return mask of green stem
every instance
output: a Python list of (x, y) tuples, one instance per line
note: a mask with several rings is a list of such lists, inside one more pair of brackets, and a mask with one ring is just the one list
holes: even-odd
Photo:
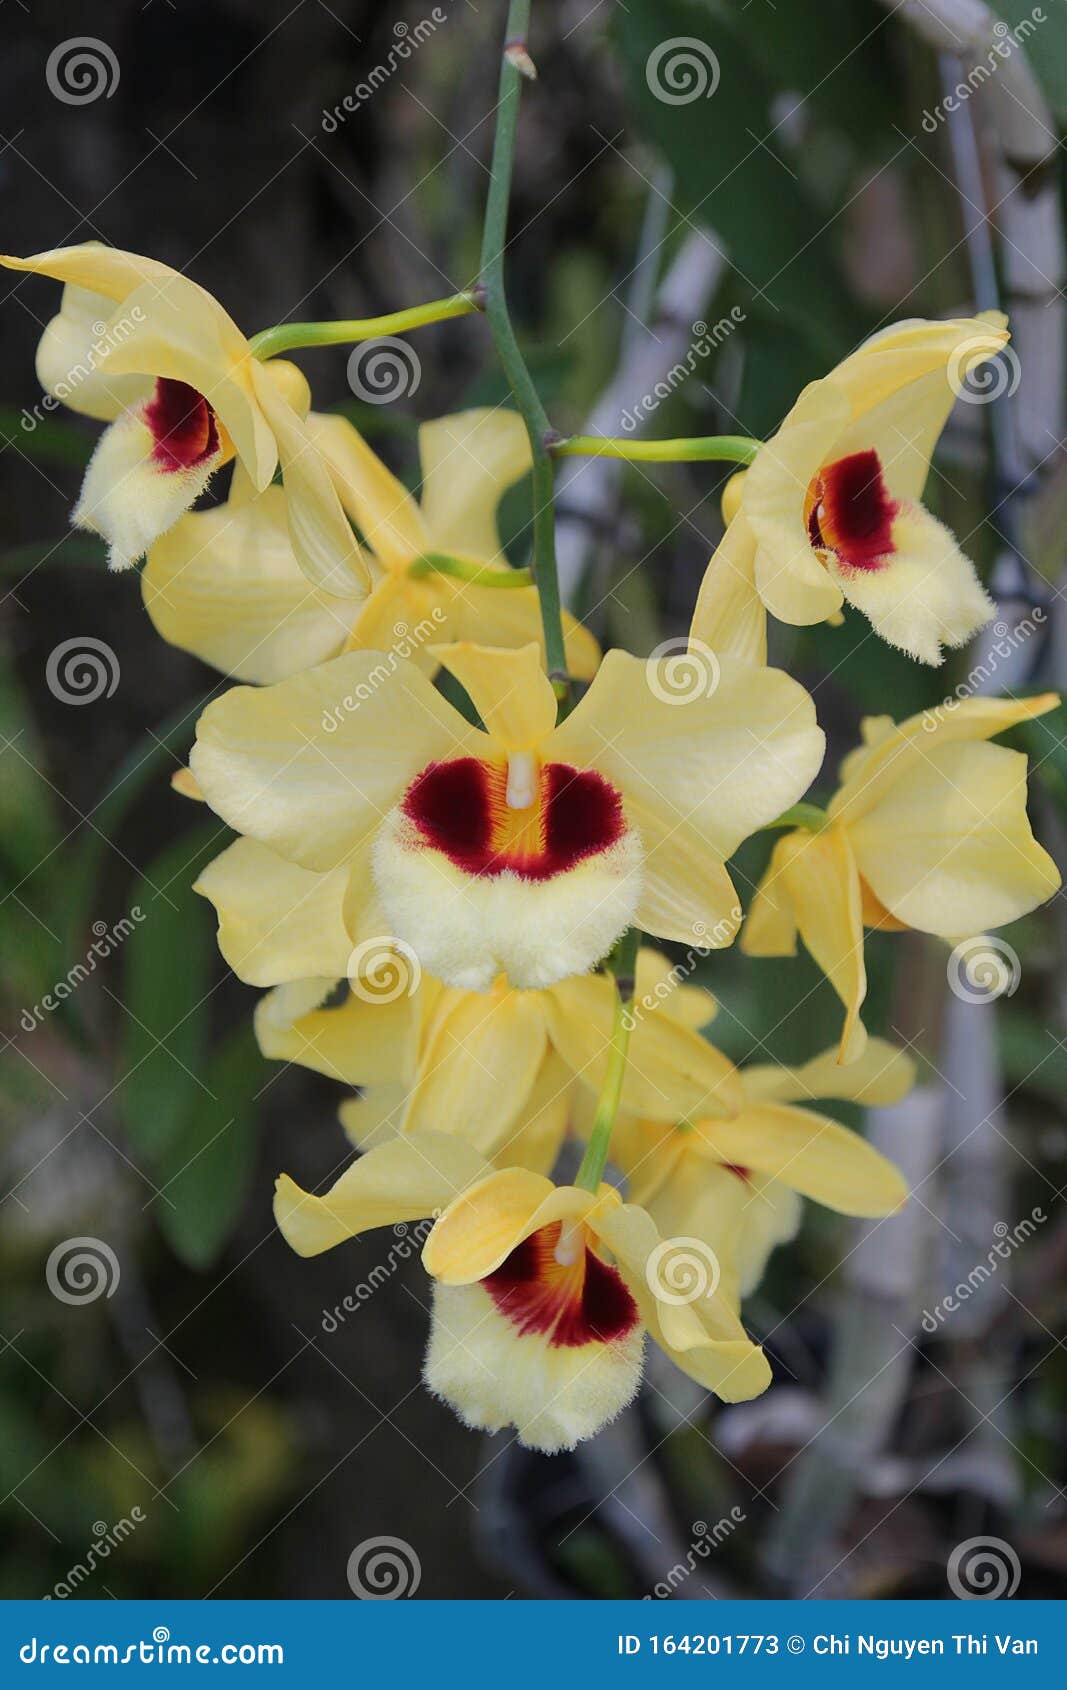
[(814, 832), (820, 831), (829, 823), (829, 817), (823, 809), (811, 803), (801, 802), (789, 808), (772, 822), (766, 824), (758, 831), (765, 831), (776, 828), (804, 828)]
[(256, 359), (265, 360), (296, 348), (336, 345), (401, 334), (416, 328), (469, 314), (482, 308), (481, 294), (474, 289), (421, 305), (373, 318), (299, 323), (283, 323), (259, 332), (248, 342)]
[(747, 465), (752, 462), (760, 447), (760, 442), (743, 436), (716, 436), (654, 440), (627, 439), (593, 436), (574, 436), (549, 442), (551, 456), (584, 456), (617, 458), (635, 461), (664, 462), (691, 461), (730, 461)]
[(630, 928), (620, 941), (608, 965), (614, 978), (615, 1004), (611, 1044), (606, 1075), (598, 1101), (593, 1125), (586, 1151), (574, 1182), (578, 1188), (594, 1192), (598, 1191), (608, 1157), (611, 1139), (619, 1107), (627, 1060), (632, 1021), (628, 1013), (634, 997), (636, 967), (640, 936), (638, 928)]
[[(533, 542), (532, 568), (540, 602), (548, 672), (563, 714), (570, 698), (555, 547), (553, 500), (555, 471), (545, 442), (553, 433), (513, 329), (503, 280), (508, 211), (515, 153), (522, 75), (506, 51), (502, 59), (496, 127), (482, 241), (481, 275), (488, 326), (517, 409), (528, 431), (532, 458)], [(531, 0), (510, 0), (506, 28), (506, 47), (526, 44)]]
[(525, 568), (493, 568), (473, 560), (461, 558), (451, 554), (432, 552), (418, 557), (408, 567), (408, 575), (415, 577), (438, 573), (467, 582), (498, 589), (524, 588), (531, 585), (533, 578), (530, 570)]

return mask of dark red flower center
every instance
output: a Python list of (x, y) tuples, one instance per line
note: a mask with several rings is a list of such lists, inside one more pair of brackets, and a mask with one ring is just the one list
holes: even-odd
[(617, 1271), (583, 1244), (575, 1261), (562, 1264), (555, 1258), (561, 1232), (560, 1222), (538, 1230), (515, 1248), (497, 1270), (481, 1281), (501, 1313), (505, 1314), (521, 1335), (544, 1334), (553, 1347), (577, 1347), (592, 1343), (608, 1343), (624, 1338), (638, 1325), (639, 1316), (637, 1304)]
[(166, 471), (180, 471), (196, 467), (219, 452), (220, 441), (216, 415), (204, 396), (186, 383), (170, 378), (158, 378), (153, 396), (142, 413), (154, 439), (152, 458), (158, 467)]
[(530, 880), (545, 880), (614, 845), (626, 829), (619, 793), (595, 771), (580, 771), (560, 762), (540, 766), (533, 803), (520, 811), (507, 805), (507, 764), (470, 758), (431, 763), (408, 788), (401, 809), (426, 844), (444, 853), (455, 865), (471, 875), (496, 875), (508, 870)]
[(817, 550), (832, 550), (840, 561), (856, 569), (877, 569), (893, 551), (892, 523), (899, 507), (889, 496), (877, 450), (856, 452), (823, 467), (813, 483), (807, 497), (807, 525), (812, 546)]

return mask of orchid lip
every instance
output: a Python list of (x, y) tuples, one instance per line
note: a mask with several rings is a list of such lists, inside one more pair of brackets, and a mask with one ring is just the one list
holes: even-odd
[(882, 568), (895, 548), (892, 525), (900, 507), (889, 494), (878, 452), (872, 449), (852, 453), (823, 466), (807, 493), (806, 518), (809, 540), (816, 551), (833, 553), (844, 566), (867, 571)]
[(547, 881), (614, 847), (626, 832), (620, 795), (601, 775), (559, 763), (540, 764), (531, 752), (512, 752), (505, 763), (467, 757), (429, 764), (410, 786), (400, 808), (422, 844), (442, 852), (455, 866), (474, 876), (494, 876), (509, 871), (526, 880)]
[[(558, 1221), (535, 1232), (513, 1249), (504, 1262), (481, 1282), (496, 1306), (521, 1335), (541, 1334), (552, 1347), (570, 1348), (615, 1342), (628, 1336), (639, 1324), (638, 1306), (617, 1270), (602, 1260), (589, 1245), (579, 1224), (578, 1249), (573, 1253)], [(561, 1246), (567, 1259), (560, 1260)]]
[(215, 412), (204, 396), (186, 382), (162, 377), (157, 379), (154, 394), (144, 407), (143, 417), (154, 439), (152, 458), (157, 467), (166, 472), (177, 472), (197, 467), (218, 454), (220, 447), (219, 427)]

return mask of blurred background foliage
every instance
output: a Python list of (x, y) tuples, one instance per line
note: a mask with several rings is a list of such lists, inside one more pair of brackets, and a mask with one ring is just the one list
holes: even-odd
[[(750, 1590), (777, 1473), (809, 1432), (785, 1410), (742, 1438), (721, 1415), (711, 1453), (709, 1406), (667, 1379), (596, 1449), (549, 1464), (469, 1435), (417, 1386), (428, 1292), (415, 1260), (393, 1261), (378, 1234), (318, 1262), (298, 1265), (272, 1231), (269, 1199), (278, 1169), (314, 1184), (343, 1156), (333, 1085), (263, 1061), (250, 1032), (254, 994), (229, 977), (215, 950), (211, 912), (189, 885), (227, 831), (169, 788), (219, 676), (158, 640), (132, 578), (107, 576), (99, 547), (66, 524), (96, 429), (60, 410), (27, 428), (38, 329), (57, 304), (53, 285), (9, 276), (0, 324), (5, 385), (0, 423), (2, 717), (0, 1167), (6, 1196), (0, 1240), (0, 1594), (44, 1595), (107, 1525), (140, 1507), (147, 1519), (78, 1593), (90, 1596), (346, 1596), (346, 1556), (363, 1537), (402, 1534), (423, 1558), (422, 1596), (641, 1592), (656, 1568), (604, 1481), (643, 1453), (640, 1506), (681, 1538), (740, 1503), (747, 1522), (715, 1551), (715, 1568)], [(653, 433), (771, 432), (801, 387), (888, 317), (969, 312), (973, 294), (943, 130), (927, 135), (920, 116), (938, 97), (936, 58), (875, 0), (827, 0), (817, 9), (715, 0), (560, 1), (534, 6), (538, 81), (525, 98), (508, 259), (512, 304), (551, 417), (563, 431), (580, 426), (614, 373), (651, 278), (634, 266), (651, 221), (664, 240), (650, 271), (662, 276), (693, 227), (708, 227), (729, 258), (710, 298), (692, 300), (693, 322), (741, 312), (741, 324), (655, 412)], [(445, 23), (333, 132), (322, 121), (423, 13), (401, 5), (117, 0), (93, 20), (122, 65), (113, 98), (60, 107), (44, 87), (48, 52), (87, 21), (68, 3), (45, 1), (6, 21), (0, 190), (5, 244), (21, 253), (88, 237), (146, 251), (194, 274), (250, 332), (285, 317), (372, 315), (467, 285), (475, 272), (504, 6), (447, 4)], [(598, 634), (640, 652), (685, 629), (703, 567), (721, 532), (718, 465), (627, 468), (582, 592)], [(999, 1007), (1012, 1125), (1034, 1176), (1012, 1194), (1012, 1219), (1062, 1181), (1067, 1134), (1062, 913), (1058, 904), (1006, 933), (1023, 960), (1022, 987)], [(959, 676), (913, 666), (849, 619), (842, 629), (776, 629), (773, 654), (813, 690), (836, 762), (867, 712), (903, 715), (941, 699)], [(299, 355), (322, 408), (343, 408), (410, 485), (418, 420), (505, 397), (478, 320), (421, 331), (419, 391), (401, 406), (357, 406), (345, 384), (345, 351)], [(837, 1003), (806, 958), (762, 966), (725, 952), (702, 968), (722, 1005), (713, 1033), (734, 1057), (805, 1058), (835, 1038)], [(798, 1395), (823, 1381), (846, 1223), (810, 1210), (799, 1240), (779, 1255), (751, 1311)], [(935, 1497), (911, 1496), (864, 1553), (866, 1589), (940, 1595), (946, 1542), (994, 1504), (964, 1479)], [(927, 499), (988, 572), (1002, 542), (984, 518), (992, 483), (981, 408), (948, 430)], [(70, 1308), (48, 1294), (43, 1264), (56, 1241), (83, 1234), (108, 1239), (123, 1268), (115, 1296)], [(925, 1011), (907, 944), (872, 940), (869, 1026), (919, 1036)], [(672, 107), (649, 93), (647, 57), (668, 36), (706, 39), (721, 66), (715, 97)], [(114, 694), (77, 709), (45, 684), (48, 655), (66, 638), (106, 639), (122, 668)], [(1063, 1349), (1023, 1399), (1019, 1445), (1063, 1485)], [(1058, 850), (1067, 821), (1067, 765), (1056, 718), (1030, 727), (1038, 829)], [(1067, 1556), (1062, 1504), (1025, 1470), (1028, 1590), (1037, 1596)], [(1067, 120), (1067, 5), (1051, 0), (1033, 62), (1058, 118)], [(1059, 1332), (1064, 1232), (1055, 1226), (1032, 1246), (1030, 1304)], [(55, 1013), (24, 1017), (117, 921), (144, 916)], [(936, 1367), (921, 1363), (904, 1440), (913, 1455), (945, 1436)], [(1041, 573), (1059, 587), (1062, 493), (1055, 463), (1038, 497)], [(333, 1333), (325, 1316), (384, 1259), (389, 1280)], [(1022, 1315), (1008, 1339), (1021, 1376), (1048, 1342)], [(528, 492), (516, 488), (503, 511), (513, 557), (524, 557)], [(770, 849), (766, 839), (748, 843), (733, 867), (746, 898)]]

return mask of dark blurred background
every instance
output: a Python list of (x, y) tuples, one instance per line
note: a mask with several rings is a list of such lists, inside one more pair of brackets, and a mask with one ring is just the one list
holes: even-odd
[[(272, 1228), (269, 1193), (279, 1168), (312, 1185), (343, 1155), (335, 1085), (261, 1060), (249, 1030), (255, 994), (228, 976), (191, 878), (228, 834), (168, 785), (187, 754), (199, 705), (226, 682), (154, 634), (133, 578), (107, 575), (99, 548), (67, 523), (96, 427), (59, 409), (28, 425), (37, 334), (59, 302), (55, 284), (3, 272), (0, 478), (3, 1050), (0, 1057), (0, 1593), (32, 1597), (71, 1587), (81, 1596), (350, 1596), (348, 1556), (368, 1539), (398, 1537), (419, 1557), (423, 1597), (658, 1594), (944, 1595), (951, 1548), (982, 1531), (1012, 1544), (1030, 1596), (1062, 1591), (1065, 1524), (1063, 1295), (1067, 1061), (1062, 900), (1005, 935), (1022, 962), (1019, 989), (958, 1027), (945, 1013), (944, 953), (907, 939), (871, 941), (870, 1027), (912, 1042), (925, 1068), (920, 1103), (899, 1120), (921, 1196), (905, 1231), (857, 1270), (847, 1223), (812, 1212), (746, 1313), (776, 1357), (778, 1383), (761, 1405), (722, 1413), (658, 1365), (638, 1406), (596, 1444), (553, 1463), (467, 1432), (419, 1386), (428, 1286), (405, 1240), (378, 1233), (311, 1264), (293, 1258)], [(997, 690), (1062, 682), (1063, 374), (1060, 129), (1067, 107), (1067, 5), (1048, 0), (1011, 73), (998, 66), (947, 123), (938, 103), (979, 55), (964, 38), (874, 0), (827, 0), (819, 8), (706, 0), (535, 0), (531, 47), (540, 78), (525, 91), (507, 267), (514, 311), (553, 423), (617, 433), (659, 380), (649, 434), (769, 433), (803, 386), (882, 322), (991, 304), (981, 227), (991, 211), (997, 295), (1020, 319), (1018, 371), (1001, 402), (958, 407), (927, 494), (998, 591), (1007, 625), (1042, 611), (997, 678)], [(353, 4), (117, 0), (94, 8), (9, 0), (0, 23), (0, 241), (18, 255), (91, 237), (150, 254), (194, 275), (250, 333), (286, 318), (367, 316), (451, 292), (475, 280), (505, 5), (489, 0)], [(700, 575), (721, 532), (717, 465), (584, 471), (561, 488), (561, 548), (569, 593), (603, 639), (641, 652), (686, 629)], [(411, 485), (418, 421), (504, 396), (482, 321), (421, 330), (418, 390), (388, 406), (354, 401), (343, 348), (299, 356), (321, 409), (342, 407)], [(850, 621), (840, 630), (777, 629), (774, 654), (812, 688), (836, 758), (854, 742), (860, 715), (924, 708), (966, 675), (974, 654), (935, 675), (901, 659)], [(704, 970), (723, 1004), (713, 1034), (736, 1057), (803, 1059), (835, 1039), (837, 1003), (807, 961), (749, 965), (731, 952)], [(1046, 1218), (966, 1319), (930, 1339), (918, 1318), (956, 1274), (1037, 1204)], [(1039, 834), (1061, 856), (1067, 772), (1056, 716), (1015, 738), (1038, 764), (1032, 808)], [(73, 104), (51, 91), (49, 55), (89, 29), (114, 58), (110, 92)], [(105, 1242), (120, 1267), (108, 1294), (67, 1302), (50, 1291), (50, 1253), (79, 1238)], [(715, 87), (696, 98), (657, 99), (649, 68), (663, 42), (694, 39), (714, 52)], [(66, 641), (107, 645), (117, 684), (74, 705), (48, 685), (48, 660)], [(880, 1314), (851, 1409), (840, 1332), (849, 1307)], [(810, 1449), (846, 1478), (827, 1523), (802, 1530), (805, 1491), (821, 1494)], [(34, 1012), (96, 937), (110, 953), (53, 1013)], [(503, 517), (516, 562), (526, 547), (527, 488), (514, 490)], [(762, 872), (767, 842), (751, 843), (735, 866), (744, 893)], [(376, 1269), (374, 1292), (341, 1322), (330, 1313)]]

